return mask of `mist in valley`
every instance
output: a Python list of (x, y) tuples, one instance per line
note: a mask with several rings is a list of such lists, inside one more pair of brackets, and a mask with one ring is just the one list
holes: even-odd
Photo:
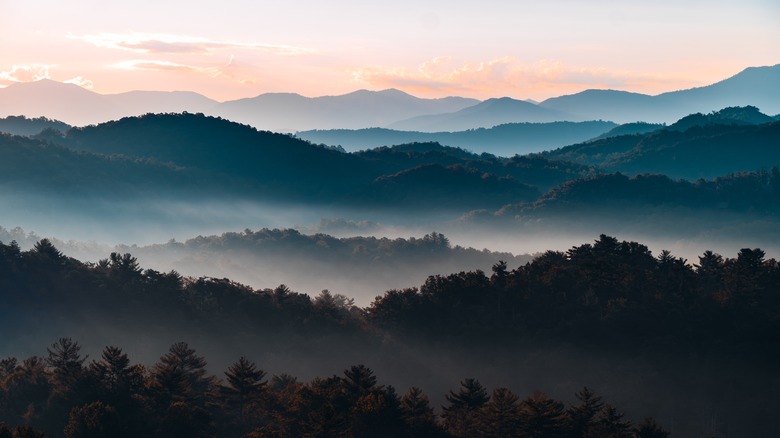
[[(751, 106), (692, 115), (670, 126), (623, 127), (617, 134), (539, 154), (506, 156), (478, 154), (436, 143), (415, 143), (349, 152), (199, 114), (150, 114), (100, 125), (25, 137), (0, 134), (0, 286), (7, 304), (0, 309), (0, 357), (47, 356), (46, 347), (63, 335), (77, 340), (92, 359), (107, 345), (117, 345), (150, 370), (174, 342), (186, 341), (208, 360), (208, 372), (218, 376), (243, 355), (271, 374), (291, 373), (303, 381), (337, 375), (356, 363), (371, 367), (382, 384), (425, 389), (438, 413), (464, 377), (477, 377), (487, 388), (506, 387), (523, 396), (537, 389), (570, 404), (585, 385), (620, 407), (635, 424), (651, 415), (677, 436), (706, 435), (743, 436), (777, 430), (755, 405), (776, 409), (776, 344), (778, 264), (780, 256), (780, 174), (775, 147), (780, 124)], [(735, 143), (748, 138), (735, 160)]]
[[(133, 254), (146, 267), (165, 272), (174, 270), (184, 276), (226, 278), (257, 288), (272, 288), (282, 284), (313, 297), (325, 290), (353, 299), (363, 307), (388, 290), (420, 286), (428, 276), (480, 269), (487, 272), (501, 259), (514, 268), (549, 250), (562, 252), (604, 234), (645, 244), (657, 255), (664, 249), (694, 265), (706, 250), (732, 258), (743, 248), (761, 248), (770, 257), (780, 257), (780, 229), (776, 220), (761, 216), (752, 217), (728, 212), (701, 214), (688, 211), (669, 211), (663, 208), (650, 209), (641, 215), (607, 211), (597, 214), (591, 212), (562, 216), (513, 216), (498, 212), (474, 211), (461, 216), (442, 214), (426, 216), (312, 207), (293, 204), (256, 203), (248, 200), (214, 201), (171, 199), (124, 201), (89, 200), (63, 197), (56, 199), (27, 196), (6, 201), (15, 208), (2, 211), (0, 242), (16, 240), (24, 250), (46, 237), (67, 255), (83, 261), (97, 262), (113, 252)], [(430, 235), (441, 234), (446, 242), (433, 242)]]

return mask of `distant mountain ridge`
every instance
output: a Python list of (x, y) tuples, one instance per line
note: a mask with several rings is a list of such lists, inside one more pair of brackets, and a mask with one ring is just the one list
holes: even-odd
[(729, 173), (749, 171), (780, 165), (780, 122), (759, 112), (755, 107), (730, 107), (704, 115), (699, 113), (686, 116), (670, 126), (641, 134), (624, 135), (596, 140), (545, 152), (539, 155), (548, 159), (569, 161), (599, 167), (606, 171), (617, 171), (631, 174), (656, 173), (693, 180), (700, 178), (712, 178)]
[(689, 114), (699, 112), (705, 113), (732, 106), (755, 106), (767, 114), (780, 114), (780, 64), (772, 66), (760, 67), (750, 67), (727, 79), (707, 86), (665, 93), (654, 96), (615, 90), (587, 90), (579, 93), (547, 99), (539, 104), (541, 107), (568, 112), (587, 120), (610, 120), (620, 124), (639, 121), (658, 123), (670, 123)]
[(263, 94), (256, 97), (225, 102), (220, 106), (219, 115), (240, 123), (246, 123), (261, 129), (289, 132), (300, 130), (339, 128), (359, 128), (383, 126), (398, 120), (426, 114), (455, 111), (477, 104), (478, 100), (459, 97), (449, 97), (438, 99), (421, 99), (395, 89), (388, 89), (380, 91), (359, 90), (345, 95), (309, 98), (290, 93), (275, 93)]
[[(387, 217), (453, 220), (465, 214), (477, 219), (483, 216), (510, 218), (510, 226), (535, 227), (536, 219), (555, 215), (563, 221), (580, 223), (580, 215), (569, 206), (587, 206), (592, 199), (605, 201), (589, 208), (600, 217), (629, 218), (623, 226), (636, 226), (635, 218), (655, 223), (644, 206), (670, 220), (656, 223), (663, 228), (682, 217), (675, 212), (680, 208), (684, 217), (703, 219), (720, 215), (707, 226), (719, 226), (721, 218), (737, 225), (748, 215), (755, 220), (777, 222), (780, 175), (773, 167), (780, 164), (780, 122), (745, 124), (766, 119), (753, 108), (728, 108), (719, 112), (682, 118), (703, 123), (681, 130), (666, 128), (585, 142), (546, 153), (503, 158), (485, 153), (477, 154), (431, 142), (376, 148), (351, 153), (316, 145), (288, 135), (257, 130), (228, 120), (196, 114), (150, 114), (87, 127), (72, 128), (63, 136), (51, 131), (47, 136), (24, 137), (0, 134), (0, 198), (6, 218), (22, 205), (38, 217), (46, 216), (54, 203), (84, 218), (141, 218), (141, 212), (178, 215), (207, 206), (205, 214), (242, 214), (244, 206), (271, 211), (302, 208), (355, 212), (375, 222)], [(725, 176), (709, 186), (697, 180)], [(723, 122), (735, 116), (742, 123)], [(641, 178), (648, 173), (663, 174)], [(598, 205), (611, 207), (600, 211)]]
[(221, 102), (215, 101), (197, 93), (184, 91), (134, 91), (116, 94), (99, 94), (75, 85), (45, 79), (35, 82), (14, 84), (0, 90), (0, 117), (22, 115), (29, 117), (46, 117), (59, 120), (71, 125), (81, 126), (106, 122), (129, 116), (137, 116), (149, 113), (200, 113), (222, 117), (260, 129), (281, 132), (291, 132), (298, 130), (332, 128), (360, 128), (384, 125), (399, 120), (425, 114), (456, 111), (476, 104), (479, 100), (459, 97), (432, 99), (418, 98), (394, 89), (378, 91), (359, 90), (345, 95), (309, 98), (293, 93), (269, 93), (250, 98)]
[(780, 115), (780, 64), (772, 66), (748, 68), (727, 79), (707, 86), (670, 92), (654, 96), (615, 90), (587, 90), (575, 94), (551, 98), (539, 103), (505, 97), (481, 101), (456, 96), (437, 99), (422, 99), (395, 89), (376, 91), (361, 90), (338, 96), (306, 97), (291, 93), (267, 93), (254, 97), (223, 102), (218, 102), (196, 93), (183, 91), (166, 92), (142, 91), (102, 95), (71, 84), (61, 83), (46, 79), (30, 83), (16, 83), (0, 89), (0, 116), (23, 115), (33, 118), (42, 116), (79, 126), (104, 122), (124, 117), (149, 113), (183, 112), (202, 113), (226, 118), (264, 130), (291, 132), (318, 129), (359, 129), (377, 127), (428, 132), (460, 131), (509, 123), (600, 120), (624, 123), (642, 121), (652, 123), (670, 123), (688, 114), (699, 112), (705, 113), (731, 106), (754, 105), (767, 114)]
[(43, 117), (33, 118), (28, 118), (24, 116), (9, 116), (4, 118), (0, 118), (0, 132), (15, 135), (33, 136), (38, 134), (47, 129), (51, 129), (63, 134), (72, 127), (58, 120), (54, 120)]
[(417, 142), (437, 142), (444, 145), (463, 148), (479, 153), (485, 152), (496, 155), (505, 156), (538, 152), (585, 141), (604, 134), (618, 126), (613, 123), (602, 121), (583, 122), (513, 123), (498, 125), (491, 128), (482, 128), (453, 132), (433, 132), (403, 131), (381, 128), (370, 128), (358, 130), (323, 130), (301, 131), (294, 134), (299, 138), (316, 143), (343, 147), (349, 151)]
[(585, 120), (558, 109), (549, 109), (529, 102), (505, 97), (490, 99), (469, 107), (450, 113), (420, 116), (390, 124), (388, 127), (393, 129), (419, 131), (425, 132), (456, 131), (479, 128), (490, 128), (498, 125), (516, 122), (538, 122), (571, 121)]

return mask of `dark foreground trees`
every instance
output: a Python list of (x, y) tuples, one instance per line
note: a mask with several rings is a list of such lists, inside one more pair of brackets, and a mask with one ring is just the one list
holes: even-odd
[[(259, 291), (226, 279), (193, 278), (141, 268), (130, 254), (115, 254), (95, 264), (82, 263), (61, 253), (47, 240), (24, 252), (14, 243), (0, 245), (0, 349), (18, 356), (0, 360), (0, 419), (13, 434), (29, 433), (16, 426), (30, 426), (52, 436), (86, 436), (110, 433), (116, 436), (324, 436), (343, 433), (355, 436), (503, 436), (516, 433), (520, 436), (665, 436), (655, 422), (630, 423), (622, 412), (586, 389), (579, 393), (571, 406), (537, 392), (525, 397), (506, 388), (487, 389), (472, 378), (445, 395), (441, 386), (431, 400), (417, 387), (403, 393), (378, 381), (370, 369), (355, 365), (341, 376), (321, 377), (304, 384), (284, 372), (270, 377), (245, 357), (228, 366), (222, 381), (206, 371), (206, 361), (187, 344), (177, 343), (153, 365), (135, 365), (119, 347), (109, 347), (89, 359), (75, 340), (63, 337), (50, 344), (42, 356), (30, 356), (32, 331), (61, 330), (49, 338), (91, 326), (133, 342), (149, 342), (152, 335), (175, 333), (213, 344), (230, 340), (248, 351), (304, 345), (328, 349), (339, 345), (365, 356), (396, 359), (395, 367), (405, 373), (424, 361), (446, 368), (424, 349), (433, 345), (448, 353), (454, 350), (478, 352), (483, 369), (505, 357), (518, 358), (530, 344), (591, 353), (617, 364), (638, 364), (668, 386), (658, 393), (625, 391), (643, 407), (664, 404), (669, 397), (695, 401), (695, 406), (673, 405), (675, 417), (703, 413), (724, 436), (775, 436), (780, 432), (769, 413), (780, 409), (776, 371), (780, 366), (780, 264), (759, 249), (743, 249), (732, 259), (707, 251), (692, 264), (665, 251), (655, 256), (642, 244), (601, 236), (597, 241), (562, 252), (550, 251), (515, 269), (499, 262), (490, 275), (477, 271), (430, 277), (420, 288), (389, 291), (365, 309), (325, 291), (315, 299), (282, 286)], [(308, 352), (304, 360), (323, 360), (331, 351)], [(514, 368), (502, 368), (500, 378), (516, 377)], [(624, 372), (607, 363), (603, 373)]]
[[(119, 347), (105, 347), (100, 359), (82, 367), (87, 357), (80, 354), (80, 345), (69, 338), (60, 338), (50, 350), (50, 359), (43, 363), (32, 356), (21, 363), (12, 358), (3, 360), (3, 373), (0, 380), (0, 438), (22, 438), (45, 436), (63, 436), (68, 438), (149, 436), (156, 437), (264, 437), (268, 436), (419, 437), (664, 437), (666, 433), (654, 420), (648, 419), (634, 427), (617, 408), (604, 403), (588, 388), (577, 394), (578, 403), (566, 409), (564, 404), (537, 391), (522, 401), (508, 388), (496, 388), (491, 394), (474, 378), (463, 379), (459, 389), (450, 391), (440, 419), (421, 388), (413, 387), (400, 396), (392, 386), (379, 384), (371, 368), (359, 364), (346, 369), (342, 376), (318, 377), (307, 383), (299, 383), (288, 375), (273, 376), (269, 382), (264, 371), (243, 356), (229, 367), (224, 381), (205, 372), (206, 361), (184, 342), (176, 343), (149, 369), (131, 363)], [(29, 392), (37, 385), (37, 393)]]

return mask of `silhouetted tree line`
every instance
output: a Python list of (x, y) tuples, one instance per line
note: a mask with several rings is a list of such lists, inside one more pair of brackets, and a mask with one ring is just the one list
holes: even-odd
[(495, 265), (490, 275), (478, 271), (431, 277), (419, 288), (390, 291), (375, 300), (367, 310), (368, 319), (376, 325), (408, 333), (424, 332), (447, 338), (495, 339), (530, 338), (560, 339), (594, 346), (620, 345), (622, 349), (644, 350), (653, 345), (721, 355), (726, 351), (738, 352), (741, 357), (759, 357), (772, 360), (764, 364), (780, 364), (780, 353), (773, 346), (780, 342), (780, 264), (774, 259), (766, 259), (763, 250), (744, 248), (732, 259), (707, 251), (693, 265), (665, 250), (655, 257), (645, 245), (603, 235), (594, 243), (574, 247), (567, 252), (550, 251), (511, 271), (504, 262)]
[(294, 292), (282, 285), (274, 289), (255, 290), (227, 279), (208, 278), (185, 278), (174, 271), (166, 273), (140, 267), (135, 257), (129, 254), (112, 253), (109, 258), (93, 263), (84, 263), (64, 255), (45, 238), (28, 251), (21, 251), (17, 243), (0, 244), (0, 295), (5, 303), (0, 308), (0, 328), (10, 333), (31, 322), (24, 319), (47, 321), (48, 325), (67, 324), (75, 320), (89, 320), (93, 323), (125, 328), (149, 325), (166, 329), (200, 327), (205, 331), (212, 327), (230, 327), (240, 331), (259, 332), (268, 327), (287, 328), (299, 333), (344, 332), (359, 332), (356, 327), (363, 324), (360, 318), (352, 317), (350, 312), (359, 312), (345, 299), (330, 300)]
[[(630, 339), (633, 345), (660, 344), (696, 348), (743, 348), (742, 354), (750, 353), (778, 359), (776, 349), (762, 349), (780, 339), (780, 264), (759, 249), (742, 249), (735, 259), (706, 251), (694, 265), (665, 251), (655, 257), (645, 245), (603, 235), (594, 243), (574, 247), (566, 252), (548, 251), (526, 264), (510, 270), (504, 261), (495, 265), (490, 276), (479, 270), (431, 277), (419, 288), (388, 291), (364, 309), (354, 306), (348, 298), (325, 291), (314, 299), (281, 286), (274, 289), (255, 290), (227, 279), (185, 278), (174, 271), (166, 273), (141, 268), (133, 255), (116, 253), (96, 263), (83, 263), (61, 253), (45, 238), (28, 251), (21, 251), (16, 242), (0, 245), (0, 289), (5, 305), (0, 307), (1, 327), (29, 311), (55, 320), (67, 312), (92, 313), (108, 318), (131, 319), (158, 317), (172, 326), (183, 321), (199, 320), (204, 324), (224, 324), (249, 327), (286, 327), (305, 333), (325, 331), (371, 333), (376, 330), (428, 334), (455, 339), (505, 339), (519, 336), (567, 339), (607, 346)], [(433, 247), (450, 245), (445, 236), (434, 232), (419, 242)]]
[(568, 406), (537, 391), (522, 400), (507, 388), (496, 388), (490, 395), (477, 379), (467, 378), (446, 395), (447, 404), (436, 410), (420, 388), (413, 387), (400, 396), (392, 385), (380, 385), (372, 370), (364, 365), (350, 366), (341, 376), (319, 377), (305, 383), (286, 373), (270, 376), (249, 359), (241, 357), (225, 370), (223, 380), (206, 372), (206, 360), (185, 342), (176, 343), (150, 367), (131, 363), (127, 354), (115, 346), (105, 347), (100, 357), (88, 362), (78, 343), (70, 338), (60, 338), (49, 347), (45, 357), (31, 356), (21, 361), (11, 357), (0, 360), (0, 437), (29, 438), (46, 436), (85, 437), (338, 437), (612, 437), (662, 438), (670, 435), (650, 417), (635, 426), (615, 406), (608, 404), (587, 387), (576, 394), (576, 402)]
[[(515, 269), (498, 262), (490, 275), (477, 271), (430, 277), (419, 289), (391, 290), (364, 309), (355, 306), (349, 298), (326, 291), (313, 298), (284, 288), (257, 290), (220, 278), (184, 278), (176, 273), (142, 269), (133, 255), (116, 253), (92, 265), (65, 256), (45, 238), (28, 251), (21, 251), (16, 243), (0, 244), (0, 330), (10, 342), (38, 324), (55, 327), (64, 319), (85, 321), (103, 329), (148, 325), (165, 332), (184, 327), (176, 333), (218, 333), (233, 337), (240, 333), (293, 332), (312, 338), (338, 333), (358, 351), (370, 344), (428, 338), (446, 345), (505, 345), (527, 341), (570, 344), (617, 354), (645, 356), (654, 363), (677, 357), (697, 366), (716, 363), (724, 366), (713, 371), (701, 370), (705, 382), (721, 381), (734, 374), (749, 373), (759, 379), (780, 367), (780, 264), (759, 249), (743, 249), (732, 259), (707, 251), (693, 264), (664, 251), (655, 257), (646, 246), (602, 235), (597, 241), (562, 252), (549, 251)], [(1, 409), (9, 425), (30, 424), (50, 434), (102, 424), (125, 431), (127, 412), (160, 415), (142, 432), (172, 436), (193, 425), (208, 433), (224, 433), (216, 428), (250, 424), (252, 429), (231, 433), (270, 436), (287, 426), (289, 436), (327, 436), (332, 430), (352, 430), (354, 436), (377, 436), (373, 426), (395, 434), (414, 423), (398, 422), (398, 397), (389, 387), (373, 390), (343, 389), (344, 378), (317, 379), (302, 387), (303, 400), (280, 402), (284, 409), (250, 401), (233, 394), (239, 420), (217, 421), (213, 409), (223, 409), (227, 399), (220, 384), (202, 370), (206, 363), (191, 353), (168, 357), (149, 370), (122, 371), (122, 377), (103, 378), (109, 383), (97, 383), (92, 369), (69, 340), (51, 346), (49, 357), (3, 362)], [(568, 436), (571, 419), (559, 403), (536, 394), (522, 403), (509, 393), (501, 392), (459, 405), (453, 392), (437, 426), (456, 436), (470, 436), (496, 422), (495, 428), (541, 427), (552, 422), (549, 432), (523, 432), (518, 436)], [(605, 407), (589, 418), (617, 418), (613, 435), (602, 432), (572, 436), (624, 436), (631, 431), (616, 412)], [(105, 384), (122, 386), (123, 395), (88, 396)], [(745, 421), (761, 414), (745, 405), (732, 415)], [(776, 430), (764, 416), (751, 430)], [(473, 411), (513, 417), (509, 420), (487, 420)], [(445, 236), (429, 235), (430, 245), (447, 245)], [(770, 410), (778, 404), (756, 393), (756, 399)], [(531, 412), (549, 412), (537, 420), (522, 419)], [(769, 379), (764, 384), (770, 392), (778, 385)], [(266, 387), (289, 387), (272, 381)], [(713, 401), (720, 400), (719, 392), (711, 394)], [(728, 395), (732, 388), (718, 388)]]
[[(474, 249), (450, 244), (449, 238), (438, 232), (429, 233), (420, 238), (394, 238), (367, 236), (337, 237), (321, 233), (304, 234), (294, 229), (275, 229), (263, 228), (255, 231), (247, 229), (242, 232), (231, 232), (210, 236), (200, 236), (181, 242), (173, 242), (141, 248), (125, 246), (120, 246), (120, 250), (138, 250), (151, 253), (164, 249), (173, 250), (208, 250), (235, 251), (244, 250), (252, 254), (314, 260), (324, 264), (329, 257), (334, 265), (348, 263), (353, 266), (362, 266), (380, 264), (390, 267), (406, 264), (423, 263), (429, 264), (437, 259), (455, 258), (466, 260), (473, 264), (479, 264), (491, 258), (495, 261), (497, 257), (504, 257), (511, 261), (526, 261), (529, 256), (515, 256), (510, 253)], [(0, 226), (0, 236), (4, 231), (9, 235), (14, 231), (17, 235), (24, 236), (23, 230), (17, 229), (6, 231)]]
[(603, 213), (605, 208), (621, 210), (613, 213), (629, 215), (642, 214), (643, 208), (652, 207), (684, 208), (693, 210), (732, 211), (763, 215), (775, 215), (780, 213), (780, 170), (775, 166), (770, 169), (761, 169), (757, 171), (726, 175), (711, 180), (699, 179), (695, 181), (675, 180), (663, 175), (651, 174), (638, 175), (631, 177), (619, 173), (593, 176), (588, 178), (570, 180), (547, 192), (531, 205), (515, 207), (523, 209), (527, 213), (559, 210), (568, 214), (575, 208)]
[[(616, 136), (573, 145), (539, 154), (546, 159), (567, 161), (596, 167), (602, 172), (620, 172), (634, 175), (647, 173), (667, 175), (672, 178), (684, 178), (690, 180), (701, 178), (713, 178), (724, 175), (780, 165), (780, 150), (776, 146), (780, 133), (780, 123), (762, 114), (751, 114), (750, 107), (725, 109), (721, 112), (705, 116), (700, 114), (688, 116), (676, 124), (644, 134)], [(757, 125), (762, 120), (768, 121)]]
[(56, 135), (60, 137), (72, 127), (63, 122), (44, 117), (30, 118), (23, 115), (19, 116), (8, 116), (4, 118), (0, 118), (0, 131), (8, 134), (29, 136), (40, 135)]

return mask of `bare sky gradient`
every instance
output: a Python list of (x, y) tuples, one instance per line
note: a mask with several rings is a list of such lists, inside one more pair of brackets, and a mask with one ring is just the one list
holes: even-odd
[(578, 0), (522, 1), (515, 0), (445, 1), (397, 0), (393, 2), (353, 1), (185, 1), (136, 0), (129, 2), (46, 0), (0, 0), (0, 86), (43, 78), (72, 82), (104, 94), (135, 90), (192, 90), (221, 101), (271, 92), (296, 92), (309, 96), (341, 94), (361, 88), (374, 89), (397, 88), (422, 97), (462, 96), (481, 98), (505, 96), (537, 100), (592, 88), (609, 88), (651, 94), (709, 84), (732, 75), (749, 66), (780, 64), (780, 2), (773, 0), (712, 1)]

